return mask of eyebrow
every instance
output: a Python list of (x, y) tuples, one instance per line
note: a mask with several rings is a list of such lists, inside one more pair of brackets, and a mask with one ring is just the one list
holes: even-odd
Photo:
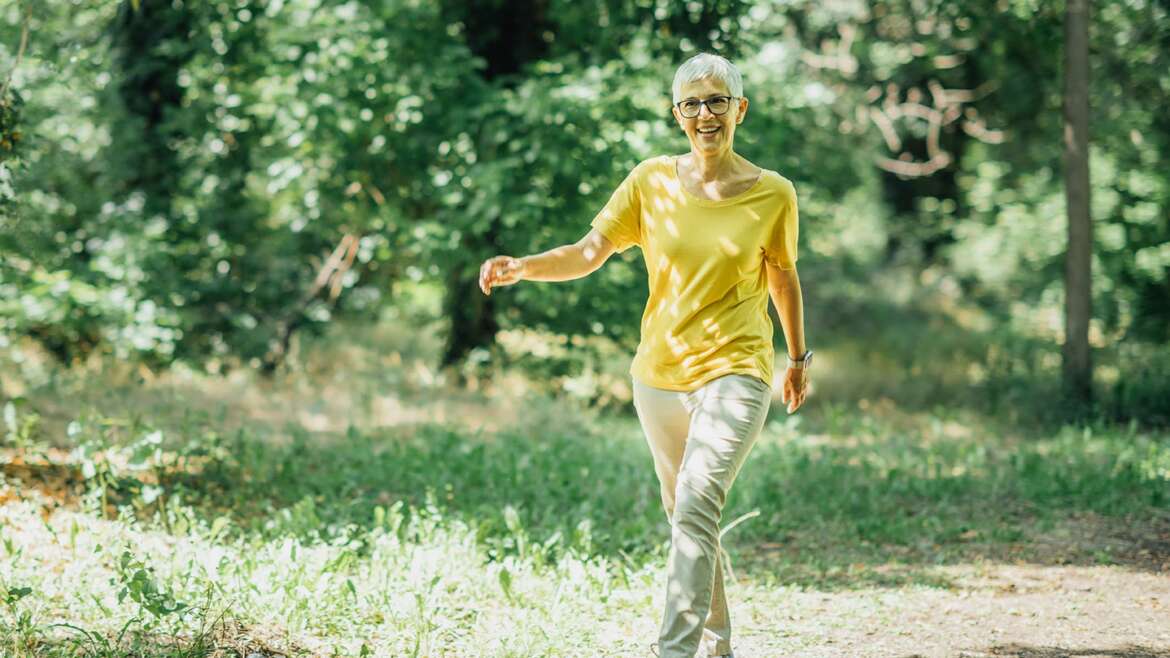
[[(731, 98), (731, 94), (714, 94), (700, 100), (710, 100), (715, 98), (724, 97)], [(681, 102), (699, 100), (701, 99), (691, 96), (693, 97), (684, 98)]]

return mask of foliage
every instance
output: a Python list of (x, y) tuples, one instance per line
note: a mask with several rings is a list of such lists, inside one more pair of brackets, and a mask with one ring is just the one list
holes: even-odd
[[(687, 148), (669, 116), (668, 83), (679, 60), (700, 49), (726, 53), (741, 65), (751, 106), (737, 150), (796, 182), (802, 210), (802, 261), (810, 313), (835, 321), (861, 310), (838, 307), (875, 275), (897, 264), (919, 268), (992, 315), (994, 324), (1055, 349), (1061, 338), (1063, 206), (1060, 171), (1060, 8), (1043, 4), (885, 0), (873, 3), (742, 2), (664, 3), (630, 1), (530, 3), (529, 22), (513, 24), (519, 8), (495, 0), (367, 3), (318, 0), (146, 3), (80, 1), (8, 4), (0, 12), (0, 73), (13, 71), (0, 110), (0, 332), (33, 339), (67, 364), (105, 353), (161, 369), (181, 361), (214, 370), (249, 364), (270, 373), (289, 360), (297, 335), (318, 333), (340, 317), (372, 319), (405, 302), (400, 292), (418, 285), (442, 288), (448, 363), (482, 358), (500, 331), (547, 331), (578, 339), (601, 337), (629, 351), (636, 341), (646, 273), (636, 250), (616, 259), (587, 280), (555, 285), (523, 284), (486, 299), (474, 287), (476, 265), (494, 253), (532, 254), (578, 239), (617, 182), (642, 158)], [(1158, 2), (1104, 2), (1094, 16), (1092, 192), (1095, 238), (1093, 346), (1105, 361), (1125, 343), (1158, 345), (1170, 339), (1165, 297), (1170, 290), (1169, 182), (1155, 173), (1170, 154), (1170, 132), (1157, 108), (1166, 105), (1170, 20)], [(15, 52), (25, 22), (32, 37), (18, 67)], [(1122, 405), (1157, 396), (1130, 392), (1116, 398)]]

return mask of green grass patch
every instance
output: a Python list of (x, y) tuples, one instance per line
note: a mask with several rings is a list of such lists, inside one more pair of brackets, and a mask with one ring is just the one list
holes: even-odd
[[(66, 455), (26, 439), (19, 452), (26, 471), (6, 466), (3, 542), (0, 577), (6, 598), (0, 624), (0, 648), (10, 655), (191, 655), (265, 632), (268, 645), (295, 655), (577, 655), (607, 647), (607, 627), (631, 649), (654, 632), (668, 530), (647, 450), (632, 417), (592, 425), (577, 417), (540, 431), (476, 433), (438, 424), (328, 434), (296, 430), (282, 441), (244, 429), (226, 433), (205, 419), (176, 432), (92, 415), (70, 426), (77, 448)], [(1164, 522), (1170, 482), (1170, 441), (1130, 428), (1070, 428), (1021, 441), (946, 415), (912, 424), (874, 412), (772, 419), (731, 494), (724, 521), (741, 520), (724, 538), (741, 589), (760, 605), (781, 605), (787, 591), (952, 586), (939, 566), (982, 560), (1052, 560), (1038, 539), (1087, 517), (1137, 527)], [(54, 514), (32, 486), (34, 466), (55, 456), (56, 478), (79, 481), (80, 498)], [(1125, 564), (1126, 556), (1104, 545), (1068, 545), (1061, 560), (1089, 564)], [(10, 427), (27, 435), (30, 427), (13, 413)]]

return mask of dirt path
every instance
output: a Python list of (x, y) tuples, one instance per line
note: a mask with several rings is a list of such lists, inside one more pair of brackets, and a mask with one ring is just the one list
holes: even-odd
[(780, 598), (779, 610), (775, 593), (738, 601), (732, 617), (738, 620), (737, 658), (772, 658), (780, 656), (966, 657), (1055, 658), (1059, 656), (1129, 658), (1170, 657), (1170, 575), (1138, 571), (1116, 566), (965, 565), (937, 568), (938, 575), (956, 584), (954, 589), (907, 588), (834, 592), (794, 591)]

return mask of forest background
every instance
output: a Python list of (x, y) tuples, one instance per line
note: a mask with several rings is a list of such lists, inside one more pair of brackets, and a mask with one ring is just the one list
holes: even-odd
[[(867, 364), (907, 371), (941, 358), (912, 334), (927, 297), (949, 300), (954, 309), (941, 333), (982, 337), (956, 376), (986, 396), (1053, 410), (1051, 390), (1063, 336), (1063, 267), (1067, 230), (1061, 162), (1063, 7), (1048, 2), (834, 2), (822, 4), (749, 2), (447, 2), (338, 3), (334, 2), (70, 2), (10, 4), (4, 11), (0, 267), (1, 330), (9, 342), (27, 339), (67, 366), (102, 354), (160, 369), (179, 361), (201, 370), (282, 367), (301, 335), (319, 335), (340, 321), (437, 322), (446, 338), (441, 363), (469, 368), (505, 358), (497, 332), (524, 329), (574, 339), (583, 347), (544, 377), (580, 375), (584, 355), (614, 345), (596, 364), (632, 351), (645, 298), (644, 265), (636, 255), (620, 258), (586, 282), (523, 286), (493, 299), (476, 294), (476, 265), (489, 255), (534, 253), (579, 238), (614, 186), (641, 159), (686, 148), (669, 115), (668, 82), (681, 59), (702, 49), (725, 54), (742, 65), (753, 115), (736, 148), (795, 181), (801, 198), (801, 262), (811, 343), (830, 350), (835, 333), (880, 330), (917, 348), (896, 352), (880, 344), (860, 355)], [(1169, 127), (1165, 116), (1169, 27), (1160, 2), (1104, 2), (1093, 14), (1091, 41), (1092, 346), (1097, 380), (1096, 414), (1115, 419), (1167, 420), (1167, 345), (1170, 339)]]
[[(2, 506), (13, 529), (40, 517), (53, 536), (91, 537), (93, 568), (109, 574), (112, 589), (75, 600), (53, 589), (42, 530), (13, 532), (0, 568), (6, 648), (36, 653), (65, 641), (47, 622), (63, 618), (117, 650), (115, 619), (149, 647), (160, 627), (176, 638), (197, 636), (188, 604), (211, 582), (243, 601), (221, 611), (216, 633), (264, 627), (297, 647), (332, 638), (339, 653), (396, 646), (506, 646), (457, 603), (432, 597), (443, 578), (394, 585), (421, 598), (383, 621), (397, 630), (383, 644), (354, 608), (368, 603), (361, 572), (387, 531), (408, 547), (440, 546), (443, 560), (483, 559), (468, 575), (497, 589), (478, 608), (594, 646), (596, 628), (541, 625), (558, 611), (516, 593), (566, 583), (609, 596), (615, 567), (629, 590), (664, 555), (655, 485), (631, 419), (629, 365), (647, 292), (639, 251), (616, 256), (588, 279), (558, 284), (522, 283), (485, 297), (476, 286), (479, 263), (494, 254), (526, 255), (578, 240), (624, 175), (641, 159), (688, 149), (669, 112), (672, 72), (700, 50), (726, 55), (740, 67), (751, 106), (735, 149), (794, 182), (800, 199), (800, 263), (808, 343), (817, 353), (810, 398), (798, 415), (773, 414), (757, 456), (768, 477), (743, 480), (727, 519), (764, 518), (738, 528), (744, 581), (818, 588), (954, 585), (931, 567), (995, 558), (1058, 560), (1036, 532), (1065, 534), (1061, 563), (1124, 564), (1161, 574), (1170, 562), (1170, 175), (1170, 1), (1104, 0), (1090, 4), (1089, 45), (1092, 398), (1069, 397), (1061, 379), (1068, 227), (1064, 165), (1065, 3), (1036, 0), (669, 1), (665, 0), (207, 0), (58, 0), (0, 4), (0, 376), (6, 501), (45, 495), (31, 507)], [(152, 578), (152, 532), (191, 540), (190, 555), (262, 547), (236, 556), (238, 584), (174, 563)], [(321, 562), (282, 585), (288, 604), (253, 596), (258, 571), (297, 560), (293, 540)], [(330, 577), (329, 613), (316, 617), (303, 610)], [(582, 560), (569, 582), (540, 569)], [(467, 524), (476, 553), (467, 555), (455, 520)], [(415, 552), (401, 572), (430, 573)], [(583, 490), (584, 473), (605, 475)]]

